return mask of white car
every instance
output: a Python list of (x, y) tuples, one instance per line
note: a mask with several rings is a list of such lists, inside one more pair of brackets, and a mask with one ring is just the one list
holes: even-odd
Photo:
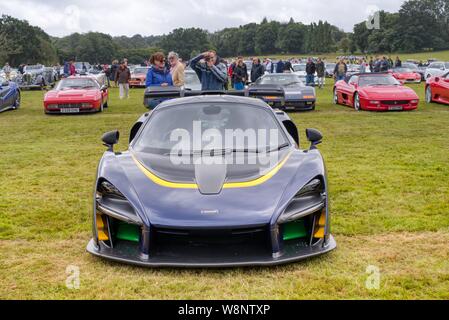
[(449, 72), (449, 62), (435, 61), (437, 62), (434, 62), (430, 63), (425, 72), (425, 78), (427, 79), (431, 77), (440, 76), (441, 76)]
[[(292, 64), (293, 72), (296, 75), (302, 80), (305, 85), (306, 83), (306, 75), (307, 77), (306, 68), (306, 64), (304, 63), (301, 63), (297, 64)], [(318, 81), (317, 74), (316, 72), (315, 75), (314, 79), (315, 85), (318, 85)], [(324, 85), (325, 83), (325, 77), (323, 83)]]

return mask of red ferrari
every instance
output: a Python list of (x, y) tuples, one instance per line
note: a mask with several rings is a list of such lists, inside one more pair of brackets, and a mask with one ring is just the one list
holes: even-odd
[(93, 77), (85, 76), (72, 76), (61, 80), (55, 88), (47, 93), (44, 98), (44, 109), (46, 114), (61, 113), (73, 113), (96, 112), (101, 112), (104, 108), (108, 106), (108, 91), (107, 86), (101, 86), (97, 80)]
[(426, 103), (438, 102), (437, 103), (449, 104), (449, 73), (439, 76), (429, 78), (426, 83)]
[(364, 73), (362, 74), (355, 74), (337, 82), (334, 87), (333, 103), (337, 104), (341, 104), (353, 107), (357, 110), (380, 111), (393, 111), (412, 110), (417, 108), (419, 102), (419, 98), (413, 90), (403, 85), (390, 74), (386, 73)]
[(403, 83), (421, 83), (422, 77), (419, 73), (415, 72), (409, 68), (399, 67), (392, 69), (390, 72), (395, 78)]
[(129, 83), (131, 88), (132, 87), (145, 87), (146, 85), (146, 78), (149, 68), (150, 67), (136, 67), (131, 74), (131, 78)]

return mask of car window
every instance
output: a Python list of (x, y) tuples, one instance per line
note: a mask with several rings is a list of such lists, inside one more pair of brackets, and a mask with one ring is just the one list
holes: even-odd
[(361, 76), (359, 82), (359, 86), (363, 87), (364, 86), (370, 86), (391, 85), (400, 85), (400, 83), (392, 76), (387, 74), (385, 75), (369, 75)]
[(358, 83), (358, 78), (359, 80), (358, 76), (352, 76), (348, 82), (350, 85), (353, 85)]
[(66, 78), (68, 79), (64, 79), (59, 82), (57, 87), (56, 90), (74, 89), (85, 88), (99, 88), (99, 86), (98, 82), (93, 80), (94, 79), (86, 78)]
[[(172, 153), (174, 149), (191, 153), (209, 149), (232, 149), (263, 150), (267, 148), (271, 149), (286, 144), (288, 140), (272, 112), (264, 108), (248, 105), (221, 103), (198, 103), (196, 104), (185, 104), (155, 110), (134, 144), (133, 149), (138, 152), (165, 155)], [(232, 138), (232, 134), (237, 131), (257, 134), (257, 139), (238, 139)], [(211, 140), (205, 139), (193, 140), (198, 134), (204, 136), (206, 130), (210, 133), (214, 132), (213, 146)]]
[(266, 84), (281, 85), (298, 84), (302, 84), (302, 83), (301, 79), (297, 76), (298, 75), (285, 73), (286, 74), (268, 75), (264, 76), (261, 78), (257, 80), (257, 84)]
[(445, 68), (448, 69), (449, 69), (449, 62), (446, 62), (445, 64)]

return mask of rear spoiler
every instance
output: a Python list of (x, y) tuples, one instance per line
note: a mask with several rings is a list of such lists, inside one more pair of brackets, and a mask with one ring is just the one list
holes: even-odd
[(203, 91), (199, 90), (191, 90), (181, 87), (169, 86), (163, 87), (158, 86), (158, 87), (147, 87), (144, 94), (144, 105), (149, 107), (149, 100), (157, 99), (158, 100), (165, 100), (186, 97), (206, 95), (224, 95), (248, 97), (263, 99), (264, 96), (278, 97), (283, 105), (285, 98), (284, 90), (280, 87), (259, 88), (257, 87), (249, 87), (244, 90), (239, 91), (235, 90), (228, 91), (224, 90)]

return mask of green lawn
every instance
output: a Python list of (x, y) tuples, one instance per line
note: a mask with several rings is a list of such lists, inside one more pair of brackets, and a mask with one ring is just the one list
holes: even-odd
[[(85, 247), (91, 235), (91, 196), (97, 163), (104, 150), (99, 137), (106, 131), (119, 128), (123, 136), (116, 150), (125, 150), (130, 126), (145, 110), (142, 104), (143, 90), (132, 90), (130, 100), (119, 100), (117, 89), (111, 89), (110, 107), (102, 114), (79, 116), (47, 116), (42, 113), (43, 92), (23, 92), (23, 103), (20, 110), (0, 114), (0, 298), (15, 299), (99, 299), (103, 298), (198, 299), (218, 298), (257, 299), (376, 299), (449, 298), (449, 106), (421, 103), (417, 111), (402, 113), (380, 113), (358, 112), (346, 107), (331, 105), (331, 84), (318, 92), (318, 106), (315, 112), (292, 114), (301, 131), (302, 147), (306, 147), (304, 128), (313, 127), (322, 131), (324, 140), (320, 148), (326, 160), (330, 183), (332, 230), (338, 244), (337, 250), (325, 256), (281, 267), (213, 270), (146, 269), (103, 261), (86, 253)], [(66, 269), (71, 264), (80, 269), (80, 288), (73, 290), (66, 288)], [(370, 265), (380, 269), (380, 287), (369, 290), (365, 284), (369, 275), (366, 271)], [(412, 86), (423, 99), (424, 84)]]

